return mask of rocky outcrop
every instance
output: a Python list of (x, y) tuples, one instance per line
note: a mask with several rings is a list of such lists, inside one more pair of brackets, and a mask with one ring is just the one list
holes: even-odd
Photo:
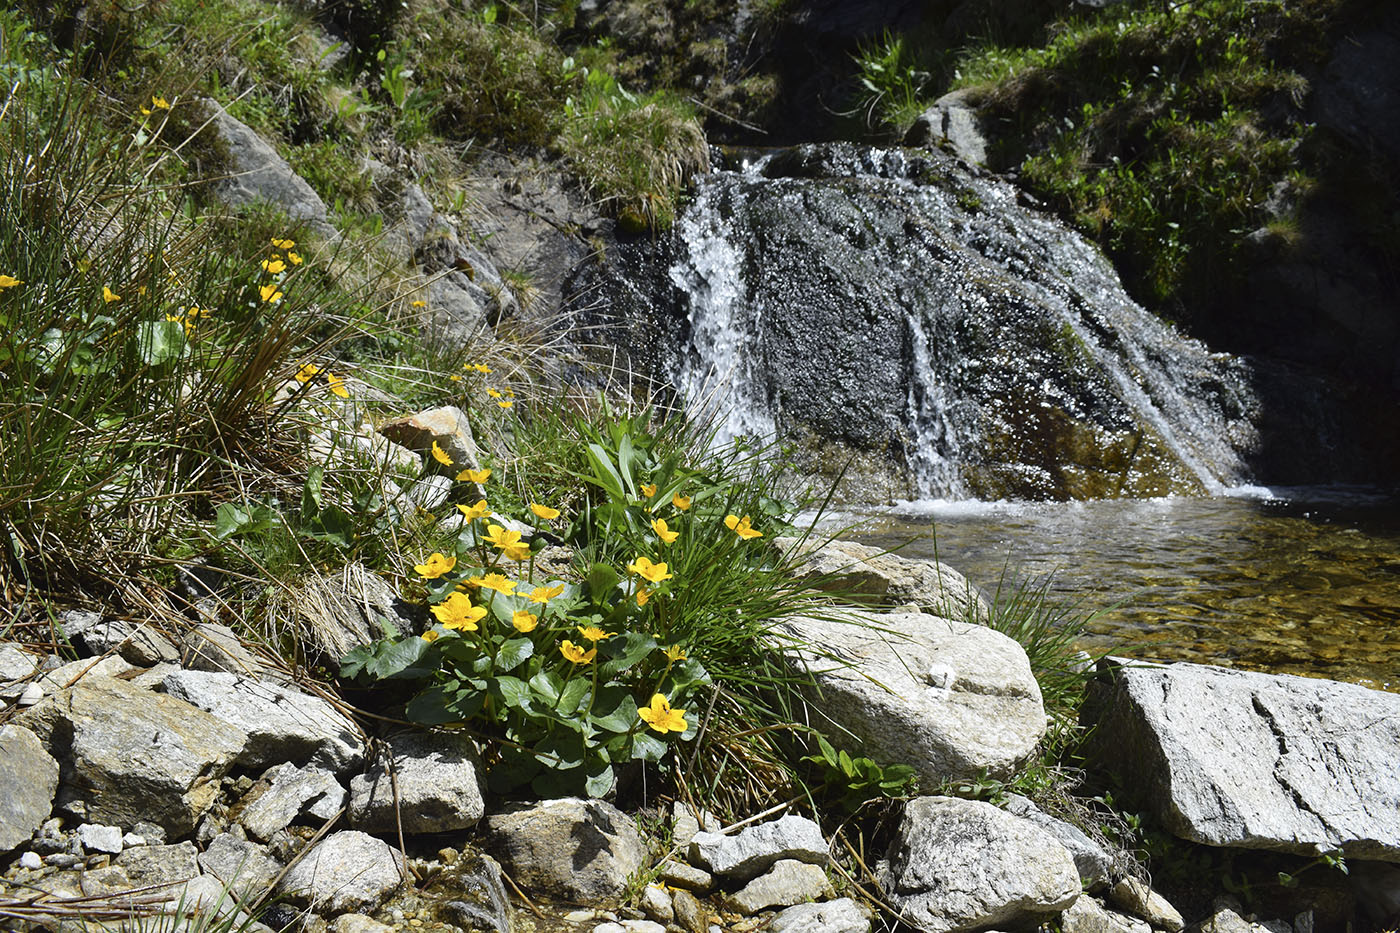
[(1081, 892), (1079, 878), (1071, 856), (1052, 836), (1030, 823), (985, 803), (945, 797), (920, 797), (909, 802), (879, 875), (888, 897), (909, 922), (925, 933), (939, 933), (1030, 925), (1053, 917), (1071, 905)]
[(1350, 857), (1400, 862), (1400, 700), (1398, 696), (1348, 684), (1291, 676), (1262, 674), (1187, 664), (1110, 669), (1086, 714), (1099, 764), (1118, 773), (1127, 787), (1138, 789), (1166, 828), (1185, 839), (1206, 844), (1309, 854), (1337, 850)]
[(258, 768), (289, 761), (301, 761), (320, 765), (336, 772), (351, 770), (363, 761), (364, 743), (353, 723), (326, 701), (285, 686), (225, 672), (176, 671), (163, 680), (164, 692), (202, 709), (245, 732), (247, 738), (238, 760), (245, 766)]
[(227, 773), (247, 742), (247, 732), (174, 697), (153, 693), (112, 678), (90, 676), (38, 704), (20, 717), (19, 723), (34, 732), (60, 764), (66, 800), (82, 795), (90, 821), (129, 827), (140, 819), (158, 823), (175, 837), (189, 832), (215, 799), (219, 779)]
[(852, 742), (852, 751), (886, 763), (903, 763), (915, 768), (924, 786), (983, 775), (1006, 778), (1028, 759), (1047, 728), (1040, 691), (1023, 648), (1012, 639), (988, 628), (912, 612), (877, 613), (852, 611), (841, 622), (828, 618), (798, 617), (787, 619), (778, 630), (781, 649), (795, 668), (812, 674), (819, 697), (811, 707), (835, 743)]
[(306, 181), (298, 175), (270, 144), (250, 128), (230, 115), (216, 102), (209, 100), (203, 103), (212, 113), (212, 126), (227, 149), (233, 172), (212, 185), (215, 196), (227, 205), (238, 206), (260, 202), (268, 203), (284, 212), (290, 220), (302, 223), (322, 237), (336, 237), (336, 231), (327, 221), (327, 206)]
[(944, 145), (960, 158), (972, 165), (984, 166), (987, 161), (988, 142), (983, 132), (977, 108), (978, 92), (974, 89), (961, 89), (939, 97), (916, 118), (904, 140), (905, 145), (930, 147)]

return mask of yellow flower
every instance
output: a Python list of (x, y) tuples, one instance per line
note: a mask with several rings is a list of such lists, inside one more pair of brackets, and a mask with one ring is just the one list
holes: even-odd
[(343, 378), (332, 373), (327, 373), (327, 380), (330, 391), (335, 395), (341, 398), (350, 398), (350, 393), (344, 382)]
[(529, 558), (529, 547), (520, 541), (521, 532), (514, 530), (508, 530), (496, 524), (488, 524), (488, 533), (484, 536), (484, 540), (501, 550), (508, 559), (519, 561)]
[(433, 552), (424, 564), (415, 565), (415, 571), (426, 579), (436, 579), (451, 571), (455, 567), (457, 560), (456, 556), (446, 556), (438, 552)]
[(663, 734), (671, 731), (682, 733), (686, 731), (687, 726), (684, 710), (673, 709), (664, 695), (657, 692), (652, 698), (649, 705), (638, 710), (639, 717), (654, 730)]
[(463, 631), (476, 631), (478, 627), (477, 623), (488, 614), (484, 607), (474, 607), (466, 594), (454, 592), (441, 603), (430, 608), (431, 612), (443, 625), (445, 629)]
[(310, 363), (303, 364), (295, 375), (295, 379), (300, 383), (305, 384), (321, 373), (320, 368)]
[(431, 448), (431, 456), (440, 463), (446, 466), (451, 466), (453, 462), (452, 458), (446, 453), (436, 440), (433, 440)]
[(659, 583), (674, 576), (667, 572), (667, 564), (663, 562), (653, 564), (649, 559), (643, 556), (639, 556), (636, 561), (627, 565), (627, 570), (640, 576), (651, 583)]
[(492, 589), (507, 595), (511, 595), (519, 582), (507, 579), (502, 573), (490, 573), (482, 577), (472, 577), (470, 582), (474, 583), (484, 589)]
[(537, 503), (529, 503), (530, 510), (538, 517), (545, 520), (553, 520), (558, 518), (560, 514), (559, 510)]
[(654, 497), (657, 491), (657, 486), (654, 483), (641, 486), (641, 492), (644, 497), (649, 498)]
[(725, 522), (726, 526), (733, 531), (742, 539), (747, 540), (762, 537), (762, 533), (751, 528), (749, 516), (745, 516), (741, 519), (731, 514), (726, 517)]
[(274, 248), (284, 250), (291, 250), (296, 244), (294, 240), (286, 239), (272, 238), (270, 242)]
[(432, 642), (436, 640), (440, 637), (440, 633), (435, 630), (430, 630), (423, 633), (421, 637), (425, 642)]
[(304, 261), (301, 255), (293, 251), (289, 251), (287, 254), (287, 261), (294, 265), (301, 265)]
[(538, 623), (538, 616), (524, 610), (516, 610), (512, 616), (512, 624), (520, 633), (528, 633), (534, 630)]
[(657, 519), (652, 522), (652, 528), (660, 538), (664, 544), (669, 544), (674, 542), (679, 536), (678, 532), (669, 530), (667, 523), (664, 519)]
[(270, 283), (259, 288), (260, 295), (263, 301), (269, 303), (275, 303), (279, 301), (284, 297), (284, 293), (279, 291), (276, 283)]
[(468, 481), (479, 484), (483, 484), (487, 482), (491, 474), (491, 469), (483, 469), (479, 470), (467, 469), (458, 474), (456, 478), (457, 481)]
[(691, 498), (683, 496), (678, 492), (673, 495), (672, 503), (679, 511), (685, 511), (689, 509), (691, 505)]
[(556, 597), (562, 594), (565, 588), (564, 583), (560, 583), (553, 586), (545, 587), (534, 587), (528, 597), (531, 602), (542, 604), (546, 603), (551, 599)]
[(560, 648), (561, 653), (566, 659), (575, 664), (587, 664), (592, 662), (597, 653), (596, 647), (585, 650), (568, 640), (564, 640)]
[(643, 587), (639, 587), (635, 595), (638, 607), (644, 607), (650, 599), (651, 595), (651, 591)]
[(479, 373), (484, 374), (491, 374), (492, 370), (488, 365), (479, 363), (472, 366), (473, 369)]
[(103, 297), (104, 303), (110, 304), (121, 300), (122, 296), (112, 291), (108, 286), (104, 285), (103, 288)]
[(490, 516), (492, 514), (487, 505), (486, 500), (481, 499), (474, 505), (469, 507), (462, 505), (457, 506), (464, 516), (466, 521), (472, 521), (476, 519)]
[(449, 380), (455, 382), (459, 382), (463, 379), (460, 374), (453, 373), (449, 376)]
[(494, 399), (500, 399), (502, 396), (500, 392), (494, 388), (488, 388), (487, 391), (488, 396)]
[(610, 637), (610, 634), (595, 626), (578, 626), (577, 629), (583, 638), (595, 643)]
[(687, 656), (683, 648), (677, 644), (664, 649), (664, 653), (668, 660), (672, 663), (685, 659)]
[(284, 271), (286, 267), (286, 263), (282, 259), (275, 258), (271, 260), (264, 260), (260, 263), (263, 269), (270, 274), (275, 275)]
[(503, 409), (508, 409), (513, 406), (513, 402), (509, 400), (503, 400), (496, 402), (498, 406)]
[(7, 274), (0, 274), (0, 289), (8, 288), (23, 284), (22, 280), (20, 280)]
[(426, 306), (427, 302), (424, 300), (419, 299), (411, 302), (411, 306), (415, 308), (421, 308)]
[(160, 96), (152, 96), (152, 109), (170, 110), (172, 105), (164, 98)]

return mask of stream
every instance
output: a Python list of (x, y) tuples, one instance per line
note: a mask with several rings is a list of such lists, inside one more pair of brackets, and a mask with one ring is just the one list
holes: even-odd
[(909, 542), (897, 552), (904, 556), (941, 559), (993, 594), (1006, 571), (1034, 580), (1050, 579), (1050, 592), (1094, 616), (1082, 648), (1149, 660), (1194, 662), (1263, 671), (1325, 677), (1393, 691), (1400, 690), (1400, 499), (1370, 489), (1342, 488), (1251, 490), (1252, 495), (1045, 503), (924, 500), (869, 516), (857, 539), (887, 548)]

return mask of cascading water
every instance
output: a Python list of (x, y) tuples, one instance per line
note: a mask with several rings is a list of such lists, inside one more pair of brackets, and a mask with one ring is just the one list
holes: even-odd
[(1213, 353), (1147, 314), (1124, 293), (1115, 273), (1093, 246), (1051, 218), (1021, 204), (1022, 194), (1003, 181), (970, 172), (945, 156), (837, 145), (797, 147), (766, 158), (747, 172), (717, 173), (704, 180), (668, 239), (639, 245), (604, 271), (600, 286), (635, 334), (645, 333), (652, 366), (688, 403), (722, 415), (721, 436), (778, 434), (813, 472), (834, 473), (850, 458), (848, 495), (870, 499), (940, 497), (1064, 499), (1217, 491), (1246, 479), (1242, 456), (1254, 441), (1249, 373), (1241, 361)]

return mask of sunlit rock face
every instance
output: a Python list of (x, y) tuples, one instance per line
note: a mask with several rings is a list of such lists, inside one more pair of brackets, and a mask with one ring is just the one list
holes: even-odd
[(814, 473), (832, 475), (845, 468), (845, 494), (869, 500), (923, 496), (1059, 499), (1211, 492), (1244, 480), (1244, 459), (1256, 439), (1251, 420), (1256, 408), (1245, 364), (1179, 334), (1128, 299), (1110, 265), (1089, 242), (1026, 204), (1016, 188), (939, 154), (835, 144), (802, 146), (768, 156), (741, 172), (718, 173), (705, 179), (670, 235), (617, 250), (595, 274), (588, 298), (616, 322), (616, 337), (694, 408), (709, 406), (721, 422), (721, 437), (775, 435), (790, 443), (800, 463)]

